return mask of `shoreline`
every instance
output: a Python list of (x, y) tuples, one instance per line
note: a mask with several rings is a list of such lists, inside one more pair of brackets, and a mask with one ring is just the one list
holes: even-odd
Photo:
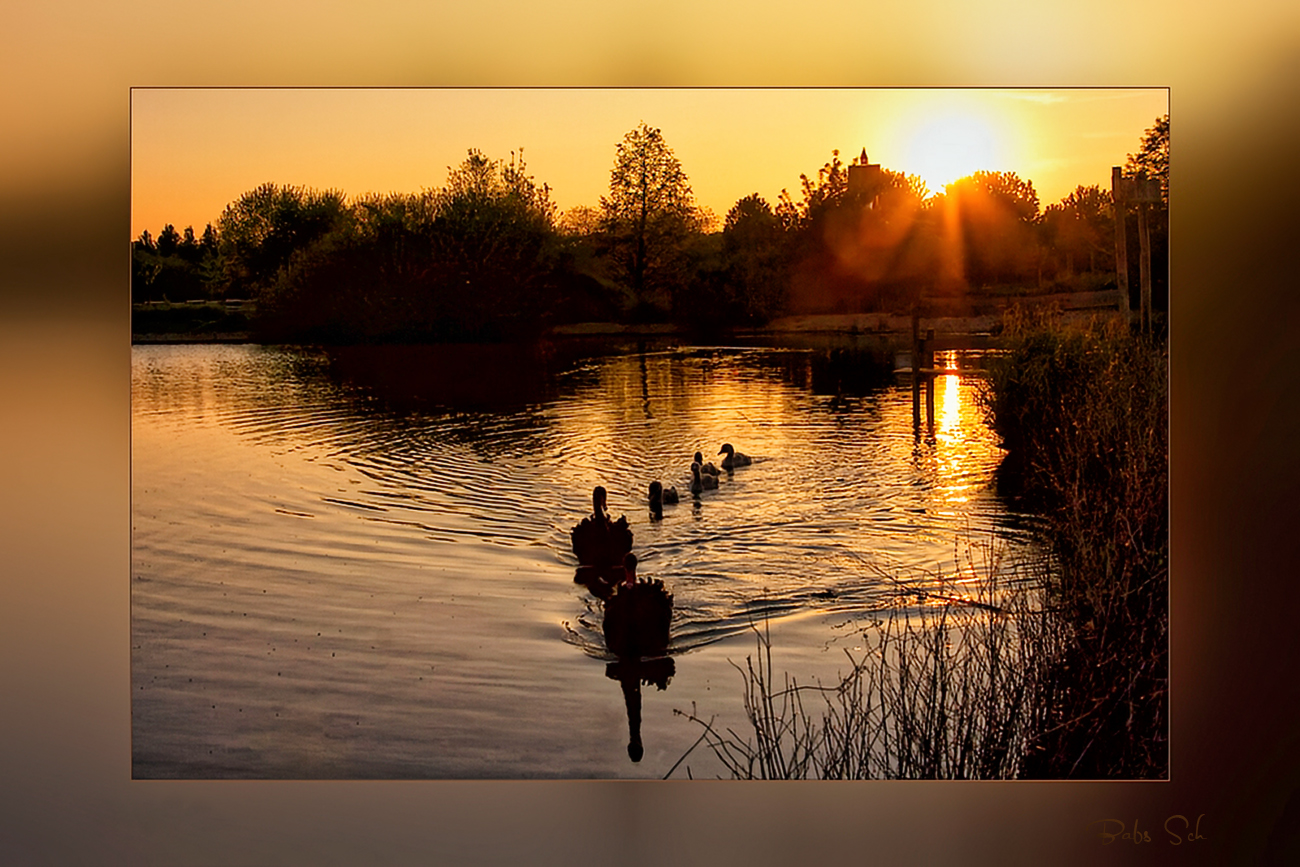
[[(933, 329), (936, 338), (987, 345), (996, 340), (1004, 313), (1016, 303), (1031, 307), (1057, 306), (1064, 322), (1083, 321), (1096, 316), (1118, 316), (1117, 292), (1111, 290), (1028, 296), (1006, 301), (936, 300), (930, 308), (932, 315), (919, 317), (922, 331)], [(737, 328), (717, 333), (745, 340), (765, 340), (803, 342), (811, 340), (850, 341), (873, 338), (892, 343), (911, 340), (912, 320), (910, 314), (876, 312), (803, 314), (780, 317), (759, 328)], [(582, 322), (553, 327), (539, 336), (543, 339), (596, 338), (673, 338), (697, 336), (673, 323), (626, 324), (614, 322)], [(185, 344), (262, 344), (252, 331), (184, 332), (131, 333), (131, 345)]]

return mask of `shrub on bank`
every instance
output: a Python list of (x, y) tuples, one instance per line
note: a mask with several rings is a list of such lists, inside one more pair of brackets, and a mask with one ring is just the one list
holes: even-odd
[(1007, 322), (1008, 353), (991, 364), (985, 403), (988, 418), (1008, 450), (1001, 479), (1004, 490), (1021, 498), (1025, 508), (1042, 516), (1041, 534), (1054, 563), (1048, 573), (1047, 600), (1073, 639), (1063, 646), (1036, 707), (1024, 776), (1059, 778), (1154, 778), (1167, 774), (1168, 600), (1168, 379), (1165, 347), (1133, 334), (1121, 321), (1070, 327), (1054, 324), (1048, 315), (1012, 315)]

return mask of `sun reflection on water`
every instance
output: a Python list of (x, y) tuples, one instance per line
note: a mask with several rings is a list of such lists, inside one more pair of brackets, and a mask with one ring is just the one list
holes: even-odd
[(934, 387), (936, 391), (933, 466), (937, 492), (946, 506), (964, 505), (987, 482), (973, 464), (985, 465), (988, 448), (988, 431), (975, 397), (975, 385), (970, 368), (963, 368), (961, 356), (956, 350), (936, 352), (935, 365), (941, 369), (961, 372), (935, 377)]

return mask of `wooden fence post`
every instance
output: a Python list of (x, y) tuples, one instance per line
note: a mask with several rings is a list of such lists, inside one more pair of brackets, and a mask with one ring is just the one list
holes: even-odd
[(1126, 202), (1121, 167), (1115, 165), (1112, 169), (1112, 198), (1114, 215), (1117, 283), (1119, 294), (1119, 310), (1127, 323), (1131, 318), (1129, 294), (1126, 229), (1125, 218)]
[(1138, 205), (1138, 221), (1140, 248), (1140, 305), (1141, 327), (1143, 332), (1149, 334), (1152, 329), (1152, 321), (1153, 317), (1148, 213), (1150, 205), (1144, 201)]

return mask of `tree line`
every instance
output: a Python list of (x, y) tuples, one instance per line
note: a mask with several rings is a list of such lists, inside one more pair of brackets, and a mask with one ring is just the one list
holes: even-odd
[[(349, 200), (342, 192), (265, 183), (231, 203), (201, 234), (165, 225), (156, 238), (146, 231), (132, 243), (133, 300), (256, 299), (259, 327), (269, 336), (285, 340), (376, 341), (521, 338), (558, 324), (596, 320), (630, 322), (670, 321), (696, 329), (758, 324), (787, 313), (899, 311), (924, 296), (1032, 290), (1050, 287), (1101, 288), (1115, 285), (1114, 205), (1099, 186), (1080, 186), (1059, 202), (1042, 209), (1032, 183), (1011, 172), (976, 172), (931, 195), (919, 178), (868, 165), (865, 153), (847, 165), (836, 150), (815, 175), (802, 175), (795, 195), (784, 189), (774, 205), (756, 193), (738, 199), (721, 221), (696, 203), (686, 172), (659, 130), (641, 122), (616, 145), (608, 192), (597, 205), (558, 210), (548, 186), (529, 174), (522, 150), (500, 160), (471, 149), (442, 186), (414, 193), (368, 194)], [(1149, 129), (1125, 167), (1126, 174), (1158, 177), (1166, 197), (1151, 221), (1156, 299), (1164, 298), (1167, 240), (1168, 116)]]

